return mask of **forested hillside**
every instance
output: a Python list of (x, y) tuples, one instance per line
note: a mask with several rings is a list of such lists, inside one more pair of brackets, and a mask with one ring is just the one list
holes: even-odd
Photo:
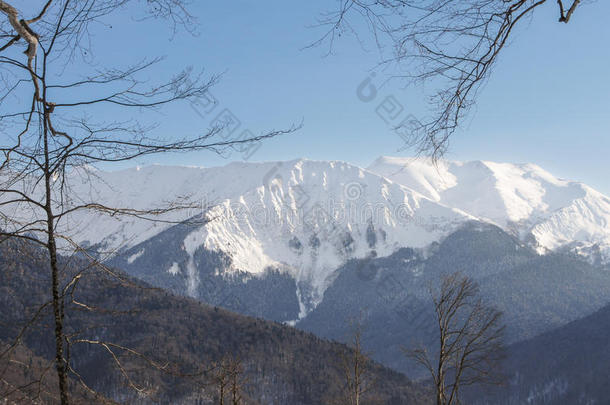
[(579, 405), (608, 403), (608, 383), (610, 376), (610, 342), (608, 338), (610, 331), (610, 306), (606, 306), (593, 314), (533, 338), (513, 345), (508, 348), (504, 373), (508, 376), (506, 385), (492, 390), (471, 392), (468, 403), (495, 405), (524, 404), (539, 405), (555, 405), (570, 404)]
[[(186, 298), (179, 297), (128, 278), (119, 272), (88, 264), (83, 258), (62, 258), (63, 281), (74, 280), (65, 291), (65, 313), (70, 360), (72, 393), (79, 396), (85, 388), (77, 388), (83, 382), (106, 397), (124, 403), (213, 403), (217, 391), (211, 368), (214, 362), (229, 358), (239, 360), (245, 371), (240, 379), (246, 404), (307, 404), (330, 403), (341, 398), (345, 382), (341, 366), (345, 347), (283, 325), (239, 315)], [(14, 339), (45, 302), (45, 294), (50, 282), (43, 252), (27, 244), (7, 241), (0, 246), (0, 298), (2, 303), (0, 338), (5, 346)], [(54, 345), (50, 326), (51, 314), (47, 304), (23, 334), (16, 354), (2, 356), (2, 364), (10, 364), (29, 350), (37, 356), (23, 374), (13, 383), (26, 384), (24, 376), (49, 370)], [(402, 375), (378, 365), (372, 365), (367, 378), (376, 383), (368, 398), (386, 404), (425, 403), (425, 391)], [(46, 398), (53, 398), (53, 380), (45, 385), (50, 392)], [(25, 390), (36, 397), (37, 389)]]

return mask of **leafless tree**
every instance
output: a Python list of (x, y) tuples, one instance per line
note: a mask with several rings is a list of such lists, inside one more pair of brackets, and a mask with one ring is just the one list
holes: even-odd
[(504, 327), (501, 321), (502, 314), (485, 303), (479, 295), (479, 287), (473, 280), (458, 273), (454, 273), (443, 278), (439, 291), (431, 291), (438, 328), (438, 353), (433, 356), (424, 348), (406, 351), (408, 355), (426, 368), (433, 380), (437, 405), (448, 405), (460, 403), (459, 395), (462, 388), (476, 384), (498, 384), (502, 382), (499, 366), (503, 356), (503, 337)]
[[(252, 143), (290, 131), (273, 131), (246, 139), (227, 139), (218, 137), (221, 127), (217, 126), (201, 132), (200, 128), (194, 128), (200, 135), (178, 139), (163, 139), (149, 135), (153, 123), (134, 120), (127, 122), (105, 122), (101, 118), (93, 119), (99, 106), (108, 105), (127, 110), (160, 109), (168, 104), (195, 101), (205, 96), (218, 77), (206, 78), (187, 69), (162, 82), (150, 84), (141, 75), (161, 60), (156, 58), (123, 68), (92, 66), (88, 63), (95, 41), (92, 31), (97, 24), (104, 24), (130, 7), (144, 8), (140, 24), (151, 18), (166, 19), (176, 33), (180, 28), (191, 29), (196, 20), (188, 12), (186, 0), (149, 0), (142, 2), (131, 0), (46, 0), (27, 3), (28, 9), (18, 9), (12, 2), (0, 1), (0, 39), (5, 41), (0, 47), (0, 123), (3, 134), (0, 143), (0, 241), (19, 239), (41, 246), (47, 251), (52, 281), (49, 305), (52, 309), (54, 322), (55, 360), (61, 404), (69, 404), (68, 379), (70, 375), (78, 377), (69, 364), (67, 352), (72, 344), (99, 345), (118, 361), (117, 351), (130, 352), (127, 348), (94, 339), (70, 339), (64, 328), (65, 300), (77, 305), (70, 293), (77, 284), (81, 273), (64, 280), (58, 262), (58, 255), (77, 252), (96, 260), (95, 255), (77, 245), (67, 230), (66, 221), (76, 212), (87, 210), (106, 215), (154, 221), (166, 214), (193, 206), (188, 203), (175, 203), (143, 210), (109, 206), (86, 195), (73, 195), (69, 176), (77, 175), (79, 168), (124, 161), (155, 154), (204, 150), (221, 151), (226, 148)], [(71, 77), (69, 65), (81, 64), (93, 72), (87, 77)]]
[(247, 381), (244, 375), (244, 368), (240, 359), (236, 357), (227, 356), (214, 366), (211, 372), (211, 376), (212, 384), (217, 390), (219, 405), (224, 405), (227, 395), (231, 405), (239, 405), (243, 403), (243, 388)]
[(375, 385), (375, 381), (371, 372), (371, 361), (362, 344), (362, 334), (363, 328), (360, 320), (351, 322), (351, 328), (352, 330), (350, 339), (345, 350), (340, 353), (340, 364), (344, 379), (343, 397), (337, 402), (341, 404), (358, 405), (362, 405), (367, 398), (369, 400)]
[(242, 403), (243, 399), (243, 386), (246, 381), (243, 376), (244, 370), (242, 363), (239, 359), (233, 359), (230, 363), (230, 383), (231, 401), (232, 405), (238, 405)]
[(228, 389), (230, 382), (230, 376), (227, 372), (222, 362), (215, 369), (213, 374), (213, 381), (217, 389), (218, 397), (218, 405), (225, 405), (225, 399)]
[[(311, 46), (327, 43), (332, 48), (338, 37), (345, 33), (353, 33), (360, 39), (362, 35), (360, 24), (365, 23), (379, 48), (383, 51), (382, 64), (397, 63), (401, 68), (399, 76), (407, 79), (409, 83), (427, 81), (436, 89), (430, 98), (430, 116), (422, 119), (410, 118), (398, 125), (397, 129), (422, 153), (428, 153), (435, 159), (443, 155), (447, 148), (449, 139), (476, 101), (478, 91), (490, 76), (502, 50), (509, 43), (518, 25), (532, 17), (535, 11), (545, 5), (557, 7), (558, 21), (566, 24), (572, 19), (577, 8), (582, 4), (582, 0), (570, 0), (566, 5), (563, 0), (337, 0), (338, 9), (322, 14), (318, 25), (326, 28), (323, 36)], [(392, 49), (390, 53), (385, 52), (386, 48)]]

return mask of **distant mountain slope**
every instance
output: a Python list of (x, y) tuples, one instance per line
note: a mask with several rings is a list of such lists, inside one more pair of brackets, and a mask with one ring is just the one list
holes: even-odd
[(513, 404), (552, 405), (571, 404), (575, 405), (608, 404), (608, 388), (610, 378), (610, 306), (606, 306), (593, 314), (523, 342), (511, 346), (508, 351), (505, 371), (508, 377), (508, 383), (506, 387), (483, 391), (470, 392), (469, 403), (474, 404), (504, 405)]
[(534, 164), (514, 164), (483, 161), (462, 162), (454, 161), (440, 161), (437, 167), (427, 161), (404, 158), (383, 157), (376, 160), (368, 169), (397, 183), (414, 190), (439, 203), (461, 210), (482, 220), (488, 220), (514, 233), (526, 241), (529, 236), (534, 247), (543, 253), (566, 245), (580, 252), (589, 253), (593, 261), (606, 260), (610, 257), (610, 199), (586, 185), (581, 183), (560, 179)]
[[(349, 332), (345, 320), (364, 316), (366, 344), (377, 360), (406, 373), (414, 371), (403, 355), (401, 346), (436, 340), (430, 334), (432, 318), (428, 290), (444, 274), (460, 271), (478, 281), (485, 298), (504, 312), (509, 343), (525, 339), (590, 314), (610, 302), (610, 272), (607, 267), (597, 267), (569, 251), (540, 255), (516, 237), (491, 224), (468, 221), (441, 241), (423, 249), (403, 248), (388, 256), (378, 258), (372, 249), (370, 256), (364, 259), (352, 259), (332, 273), (332, 283), (325, 291), (321, 303), (297, 323), (297, 327), (327, 338), (343, 341)], [(273, 269), (253, 277), (247, 273), (232, 273), (228, 277), (224, 269), (230, 268), (230, 256), (200, 248), (193, 257), (200, 281), (196, 297), (203, 301), (242, 313), (284, 322), (294, 319), (299, 311), (298, 287), (289, 274)], [(174, 262), (181, 263), (190, 260), (188, 255), (176, 256), (174, 244), (180, 244), (189, 227), (185, 225), (173, 228), (135, 248), (149, 252), (130, 265), (123, 256), (115, 262), (131, 274), (180, 294), (188, 295), (188, 277), (183, 274), (171, 274), (165, 270)]]
[[(419, 194), (360, 168), (343, 162), (323, 162), (297, 160), (288, 162), (249, 164), (231, 164), (223, 168), (203, 169), (152, 167), (121, 174), (120, 181), (112, 175), (98, 174), (109, 184), (116, 184), (116, 199), (126, 198), (111, 204), (140, 207), (148, 202), (156, 179), (165, 177), (165, 170), (176, 175), (175, 187), (181, 190), (189, 189), (197, 202), (205, 198), (205, 224), (174, 232), (169, 225), (157, 224), (157, 228), (144, 229), (134, 221), (121, 222), (115, 218), (83, 219), (79, 222), (86, 225), (76, 229), (77, 238), (90, 244), (123, 248), (123, 262), (118, 265), (137, 267), (159, 255), (159, 251), (146, 248), (146, 241), (169, 229), (178, 240), (170, 246), (175, 259), (163, 262), (165, 273), (188, 277), (188, 295), (197, 297), (202, 284), (193, 265), (200, 250), (221, 253), (230, 260), (230, 265), (218, 270), (229, 274), (244, 272), (261, 278), (269, 267), (288, 275), (296, 282), (300, 309), (294, 319), (304, 316), (319, 303), (324, 291), (332, 282), (332, 272), (351, 258), (364, 258), (374, 249), (377, 255), (386, 256), (403, 246), (423, 247), (439, 239), (471, 217), (459, 211), (436, 203)], [(153, 194), (155, 205), (177, 193), (164, 189)], [(183, 219), (191, 218), (197, 211), (189, 211)], [(109, 197), (99, 195), (102, 201)]]
[[(66, 296), (66, 321), (71, 340), (88, 339), (119, 344), (139, 351), (167, 371), (160, 371), (144, 360), (113, 347), (136, 384), (150, 394), (146, 399), (126, 386), (126, 381), (114, 366), (108, 353), (100, 346), (89, 344), (74, 344), (71, 349), (72, 366), (79, 371), (86, 382), (110, 398), (125, 403), (211, 404), (215, 388), (199, 373), (227, 354), (238, 356), (243, 362), (248, 380), (246, 388), (249, 404), (318, 404), (336, 397), (342, 385), (339, 353), (345, 347), (279, 324), (234, 314), (221, 309), (207, 306), (188, 298), (180, 298), (133, 280), (111, 276), (106, 271), (88, 266), (82, 259), (62, 259), (63, 282), (77, 271), (84, 270), (76, 289)], [(7, 342), (17, 334), (23, 324), (46, 299), (50, 281), (43, 252), (26, 244), (9, 241), (0, 245), (0, 299), (3, 309), (0, 313), (0, 341)], [(375, 394), (386, 404), (410, 404), (425, 403), (424, 391), (396, 372), (374, 364), (371, 377), (377, 381)], [(50, 313), (44, 311), (40, 320), (21, 340), (37, 357), (49, 359), (53, 353), (53, 343), (50, 338)], [(97, 309), (87, 311), (83, 305)]]
[[(157, 208), (169, 204), (196, 204), (188, 209), (178, 210), (149, 221), (100, 215), (84, 211), (68, 216), (60, 229), (84, 245), (123, 254), (121, 267), (128, 266), (139, 274), (161, 254), (148, 243), (168, 231), (173, 239), (164, 249), (163, 271), (178, 280), (165, 277), (168, 287), (186, 280), (186, 295), (199, 298), (204, 285), (195, 262), (202, 264), (201, 251), (212, 252), (228, 265), (215, 268), (239, 279), (265, 278), (270, 270), (281, 275), (283, 282), (295, 281), (298, 310), (295, 315), (291, 301), (287, 310), (295, 320), (303, 318), (321, 302), (325, 290), (332, 284), (335, 269), (352, 259), (387, 256), (401, 248), (424, 248), (443, 239), (464, 223), (473, 220), (494, 223), (538, 252), (565, 251), (579, 253), (598, 266), (604, 264), (610, 256), (610, 200), (585, 185), (556, 178), (537, 166), (530, 164), (517, 165), (488, 162), (442, 162), (436, 167), (426, 161), (385, 157), (377, 160), (366, 170), (344, 162), (299, 159), (285, 162), (232, 163), (223, 167), (205, 168), (152, 166), (113, 172), (103, 172), (85, 168), (77, 169), (70, 178), (72, 192), (70, 204), (89, 201), (133, 209)], [(175, 222), (191, 220), (191, 228), (174, 229)]]
[[(300, 307), (297, 284), (294, 278), (280, 267), (269, 267), (265, 272), (252, 276), (249, 272), (232, 270), (232, 257), (221, 251), (212, 251), (200, 246), (189, 255), (182, 247), (183, 241), (193, 230), (192, 225), (184, 224), (170, 228), (114, 258), (110, 262), (116, 267), (155, 286), (164, 288), (177, 294), (196, 298), (208, 304), (219, 306), (244, 314), (281, 322), (293, 320), (299, 317)], [(129, 261), (130, 256), (142, 252), (137, 260)]]
[[(69, 179), (71, 192), (65, 200), (69, 207), (91, 201), (114, 207), (133, 209), (159, 208), (171, 204), (191, 207), (174, 211), (150, 221), (79, 211), (65, 218), (58, 229), (82, 244), (106, 251), (123, 253), (125, 263), (141, 267), (138, 262), (151, 262), (158, 252), (144, 247), (146, 242), (173, 227), (176, 222), (191, 220), (193, 224), (188, 232), (182, 227), (179, 238), (170, 245), (175, 260), (164, 260), (165, 273), (188, 279), (187, 295), (200, 296), (201, 283), (195, 263), (199, 251), (204, 250), (224, 256), (230, 263), (219, 271), (263, 278), (270, 268), (293, 279), (296, 285), (299, 310), (293, 320), (303, 318), (320, 303), (325, 290), (332, 284), (334, 270), (352, 259), (362, 259), (371, 255), (388, 256), (401, 247), (423, 248), (442, 239), (466, 222), (476, 220), (494, 223), (541, 253), (563, 249), (581, 254), (593, 263), (602, 264), (610, 257), (610, 200), (584, 184), (558, 179), (534, 164), (517, 165), (479, 161), (469, 162), (442, 162), (435, 166), (424, 160), (382, 157), (378, 159), (366, 170), (344, 162), (299, 159), (285, 162), (235, 163), (213, 168), (151, 166), (104, 173), (87, 167), (74, 170)], [(25, 210), (18, 214), (29, 220), (32, 212)]]
[(362, 316), (365, 326), (367, 347), (376, 359), (396, 369), (409, 373), (414, 370), (403, 354), (402, 347), (413, 347), (421, 343), (429, 345), (437, 340), (428, 288), (437, 284), (442, 275), (458, 271), (470, 276), (479, 282), (482, 294), (488, 302), (503, 312), (507, 328), (506, 335), (508, 343), (532, 337), (592, 313), (610, 302), (610, 272), (606, 269), (597, 268), (576, 256), (564, 254), (539, 255), (512, 236), (491, 224), (469, 223), (424, 253), (411, 249), (402, 249), (387, 257), (351, 261), (337, 270), (337, 276), (333, 284), (326, 291), (322, 303), (304, 319), (298, 323), (298, 327), (323, 337), (341, 340), (347, 331), (340, 319)]

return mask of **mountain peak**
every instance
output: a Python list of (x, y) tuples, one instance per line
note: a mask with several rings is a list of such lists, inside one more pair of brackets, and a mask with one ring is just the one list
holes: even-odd
[(184, 253), (191, 256), (200, 248), (224, 252), (230, 257), (235, 270), (261, 275), (269, 266), (290, 272), (296, 280), (312, 286), (312, 301), (319, 299), (336, 268), (348, 260), (390, 254), (402, 247), (422, 248), (441, 240), (464, 222), (473, 220), (495, 224), (542, 252), (568, 246), (576, 252), (600, 251), (606, 261), (610, 256), (610, 199), (583, 184), (559, 179), (536, 165), (501, 163), (486, 161), (443, 161), (433, 164), (430, 160), (382, 156), (365, 169), (347, 162), (298, 159), (288, 161), (255, 163), (233, 162), (221, 167), (195, 168), (156, 165), (126, 172), (99, 172), (87, 179), (70, 178), (75, 194), (109, 206), (142, 209), (162, 207), (175, 200), (199, 203), (199, 208), (172, 212), (162, 218), (165, 222), (140, 221), (134, 218), (120, 219), (83, 211), (67, 217), (65, 232), (82, 244), (105, 246), (108, 250), (132, 248), (168, 229), (174, 224), (203, 214), (214, 219), (203, 225), (194, 227), (184, 241)]
[(397, 183), (417, 191), (441, 204), (459, 209), (475, 217), (492, 222), (524, 238), (529, 234), (534, 237), (540, 251), (552, 250), (571, 243), (586, 247), (599, 243), (610, 257), (610, 233), (607, 226), (610, 220), (610, 199), (582, 183), (559, 179), (539, 166), (531, 163), (519, 164), (478, 161), (463, 162), (453, 161), (442, 161), (435, 165), (427, 159), (380, 157), (367, 169)]

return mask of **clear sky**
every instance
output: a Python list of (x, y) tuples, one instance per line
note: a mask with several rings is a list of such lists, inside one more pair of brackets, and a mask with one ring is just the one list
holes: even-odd
[[(213, 73), (224, 72), (221, 81), (212, 91), (219, 103), (216, 111), (227, 108), (242, 122), (242, 128), (256, 133), (287, 127), (302, 120), (305, 126), (297, 133), (266, 141), (249, 159), (255, 161), (300, 158), (343, 160), (365, 166), (380, 155), (411, 155), (413, 151), (401, 150), (403, 142), (376, 113), (376, 105), (388, 96), (394, 96), (404, 108), (404, 114), (425, 112), (422, 94), (416, 89), (404, 89), (400, 81), (391, 81), (381, 88), (376, 100), (366, 103), (357, 97), (356, 89), (378, 63), (379, 55), (374, 46), (361, 46), (351, 36), (344, 36), (335, 45), (333, 55), (325, 56), (327, 48), (302, 49), (321, 36), (321, 31), (312, 27), (319, 13), (333, 7), (336, 2), (326, 0), (284, 1), (195, 1), (191, 12), (199, 19), (198, 36), (180, 35), (173, 38), (162, 23), (135, 24), (127, 16), (96, 33), (96, 58), (103, 64), (132, 62), (146, 56), (160, 55), (168, 57), (150, 76), (161, 77), (187, 66)], [(608, 1), (584, 2), (568, 25), (557, 23), (556, 2), (551, 1), (517, 32), (480, 96), (477, 108), (453, 138), (447, 158), (461, 160), (477, 159), (512, 162), (534, 162), (559, 176), (585, 182), (610, 196), (610, 26), (607, 22), (610, 6)], [(156, 131), (169, 137), (201, 133), (210, 126), (212, 116), (199, 117), (186, 104), (165, 110), (158, 118), (161, 124)], [(239, 152), (222, 157), (203, 152), (185, 155), (158, 157), (137, 163), (158, 163), (212, 166), (243, 158)]]

